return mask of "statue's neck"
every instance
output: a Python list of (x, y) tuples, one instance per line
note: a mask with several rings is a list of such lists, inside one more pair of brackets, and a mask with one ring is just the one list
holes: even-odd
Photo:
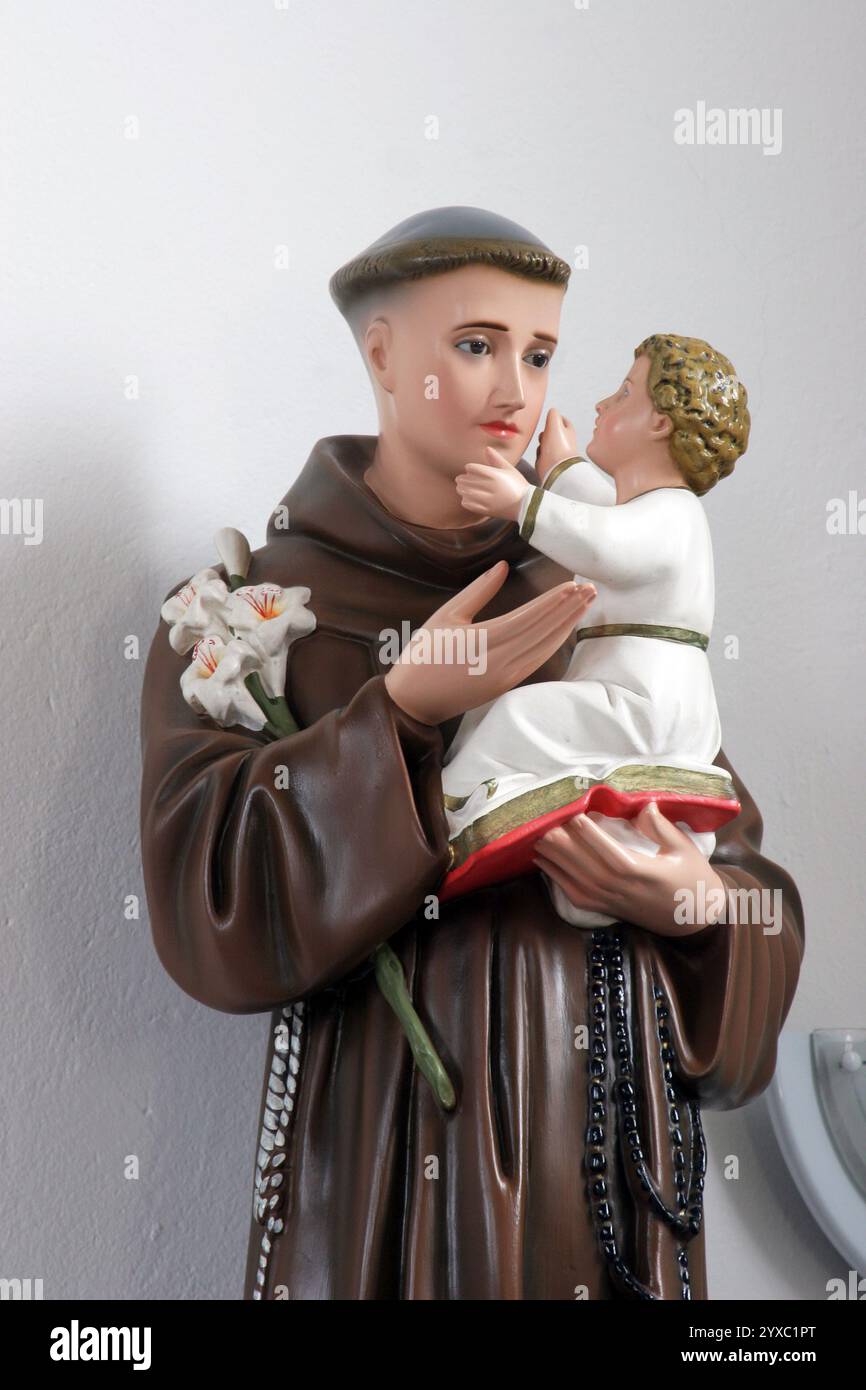
[(364, 482), (386, 509), (399, 519), (410, 524), (440, 529), (461, 529), (479, 525), (479, 518), (471, 518), (461, 503), (452, 477), (436, 471), (427, 458), (416, 455), (399, 440), (380, 434), (372, 463), (363, 476)]

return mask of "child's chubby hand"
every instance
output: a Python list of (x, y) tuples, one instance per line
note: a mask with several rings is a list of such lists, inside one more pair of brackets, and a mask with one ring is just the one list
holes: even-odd
[(574, 458), (578, 453), (576, 434), (571, 422), (553, 408), (549, 408), (544, 427), (539, 436), (535, 465), (536, 471), (542, 482), (553, 467), (566, 459)]
[(462, 473), (457, 476), (455, 484), (463, 506), (469, 511), (485, 516), (516, 521), (525, 495), (532, 486), (515, 467), (494, 446), (486, 446), (484, 463), (470, 462)]

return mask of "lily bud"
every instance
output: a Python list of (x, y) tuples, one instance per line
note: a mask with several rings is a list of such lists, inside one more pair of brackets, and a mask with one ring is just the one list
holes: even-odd
[(236, 578), (240, 580), (245, 579), (249, 570), (251, 555), (249, 543), (243, 533), (233, 527), (226, 527), (218, 531), (214, 537), (214, 543), (220, 560), (224, 565), (229, 582)]

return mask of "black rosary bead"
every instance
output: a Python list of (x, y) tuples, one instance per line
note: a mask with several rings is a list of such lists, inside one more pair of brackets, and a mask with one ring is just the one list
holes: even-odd
[[(595, 1037), (589, 1063), (589, 1122), (586, 1134), (586, 1169), (593, 1174), (607, 1170), (605, 1144), (609, 1087), (617, 1113), (615, 1127), (623, 1159), (631, 1155), (637, 1182), (651, 1210), (679, 1236), (681, 1242), (677, 1255), (682, 1299), (691, 1299), (687, 1244), (701, 1229), (706, 1148), (697, 1103), (677, 1094), (673, 1066), (676, 1062), (671, 1030), (663, 1021), (671, 1015), (664, 991), (654, 982), (659, 1060), (669, 1103), (669, 1133), (678, 1211), (669, 1209), (646, 1165), (638, 1124), (632, 1056), (633, 1032), (623, 964), (623, 944), (617, 930), (594, 929), (589, 957), (588, 982)], [(659, 1296), (640, 1282), (617, 1250), (613, 1203), (603, 1179), (586, 1185), (591, 1216), (601, 1248), (622, 1286), (641, 1300), (655, 1300)], [(685, 1175), (686, 1161), (680, 1111), (684, 1103), (689, 1112), (691, 1137), (687, 1184)], [(600, 1040), (612, 1031), (615, 1076), (607, 1078), (607, 1043)]]

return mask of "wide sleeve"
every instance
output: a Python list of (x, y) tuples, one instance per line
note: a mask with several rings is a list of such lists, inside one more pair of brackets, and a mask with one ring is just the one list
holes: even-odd
[(145, 673), (141, 712), (141, 847), (144, 879), (154, 944), (163, 966), (185, 992), (215, 1009), (237, 1013), (264, 1011), (339, 981), (363, 963), (376, 947), (400, 929), (442, 880), (448, 865), (448, 837), (441, 797), (442, 733), (407, 716), (390, 698), (383, 674), (369, 678), (345, 707), (328, 713), (304, 730), (276, 741), (237, 726), (225, 729), (193, 712), (179, 690), (179, 676), (190, 658), (178, 656), (170, 646), (165, 625), (152, 642)]
[(788, 872), (760, 853), (763, 826), (758, 807), (721, 750), (715, 762), (730, 772), (742, 807), (741, 814), (717, 832), (717, 845), (711, 861), (728, 891), (728, 919), (680, 939), (642, 933), (655, 959), (656, 972), (671, 1001), (672, 1016), (669, 1020), (680, 1079), (693, 1097), (712, 1109), (737, 1108), (763, 1092), (775, 1071), (778, 1038), (794, 997), (804, 951), (804, 919), (800, 893)]
[(600, 506), (613, 506), (616, 501), (616, 486), (613, 479), (590, 461), (580, 455), (560, 462), (547, 473), (541, 486), (543, 491), (549, 491), (573, 501), (578, 501)]
[(521, 537), (562, 567), (589, 579), (597, 579), (612, 587), (633, 585), (638, 578), (650, 582), (666, 573), (676, 562), (678, 527), (664, 524), (665, 504), (649, 495), (622, 506), (599, 506), (570, 499), (542, 487), (532, 487), (523, 499), (518, 517)]

